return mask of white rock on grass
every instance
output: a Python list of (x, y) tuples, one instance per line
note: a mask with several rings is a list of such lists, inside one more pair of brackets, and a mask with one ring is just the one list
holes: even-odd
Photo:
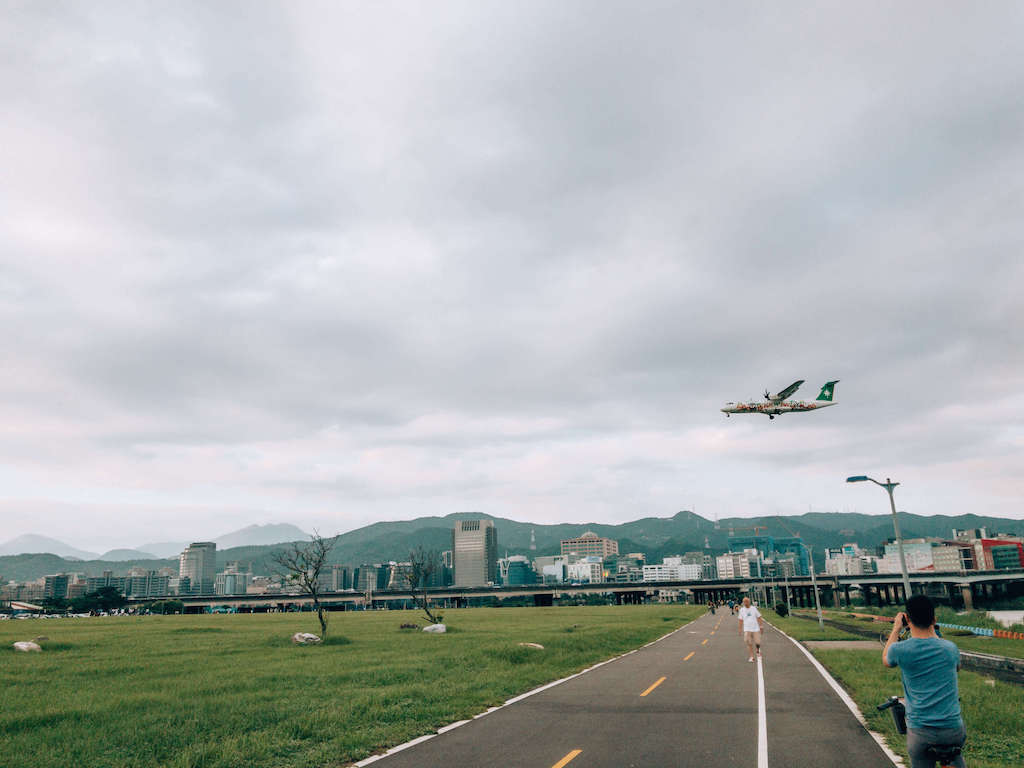
[(446, 633), (446, 626), (442, 623), (435, 624), (429, 625), (423, 628), (423, 632), (434, 633)]
[(41, 652), (42, 648), (37, 643), (29, 641), (22, 641), (13, 643), (13, 647), (15, 651), (28, 652)]
[(299, 645), (313, 645), (322, 643), (321, 638), (315, 634), (299, 632), (290, 637), (293, 643)]
[(531, 648), (543, 650), (544, 646), (540, 644), (531, 642), (521, 642), (517, 644), (520, 646)]

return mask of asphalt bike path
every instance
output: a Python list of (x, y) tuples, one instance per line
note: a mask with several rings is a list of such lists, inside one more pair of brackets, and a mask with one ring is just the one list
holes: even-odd
[(378, 768), (423, 768), (431, 765), (482, 768), (618, 768), (664, 766), (688, 766), (765, 768), (771, 766), (856, 766), (860, 768), (892, 768), (893, 764), (795, 644), (773, 629), (767, 630), (761, 663), (749, 663), (737, 619), (726, 610), (704, 616), (654, 644), (395, 753), (357, 763)]

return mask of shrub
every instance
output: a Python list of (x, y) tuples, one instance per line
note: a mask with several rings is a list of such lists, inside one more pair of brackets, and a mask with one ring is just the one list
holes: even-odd
[(789, 614), (789, 610), (787, 606), (784, 602), (780, 602), (775, 605), (774, 611), (781, 617), (785, 617)]

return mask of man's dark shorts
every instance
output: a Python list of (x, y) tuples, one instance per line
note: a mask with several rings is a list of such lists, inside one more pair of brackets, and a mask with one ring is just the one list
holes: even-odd
[[(961, 746), (965, 743), (966, 733), (964, 727), (954, 728), (908, 728), (907, 735), (907, 747), (911, 762), (911, 768), (934, 768), (936, 762), (932, 759), (925, 756), (925, 750), (932, 745), (946, 745), (953, 744)], [(961, 753), (950, 765), (959, 768), (965, 768), (964, 758)]]

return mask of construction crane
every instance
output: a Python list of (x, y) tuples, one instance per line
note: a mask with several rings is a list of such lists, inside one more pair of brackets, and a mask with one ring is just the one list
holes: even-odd
[(774, 515), (781, 525), (789, 534), (791, 536), (799, 538), (800, 535), (799, 532), (795, 532), (787, 525), (782, 517), (778, 515)]

